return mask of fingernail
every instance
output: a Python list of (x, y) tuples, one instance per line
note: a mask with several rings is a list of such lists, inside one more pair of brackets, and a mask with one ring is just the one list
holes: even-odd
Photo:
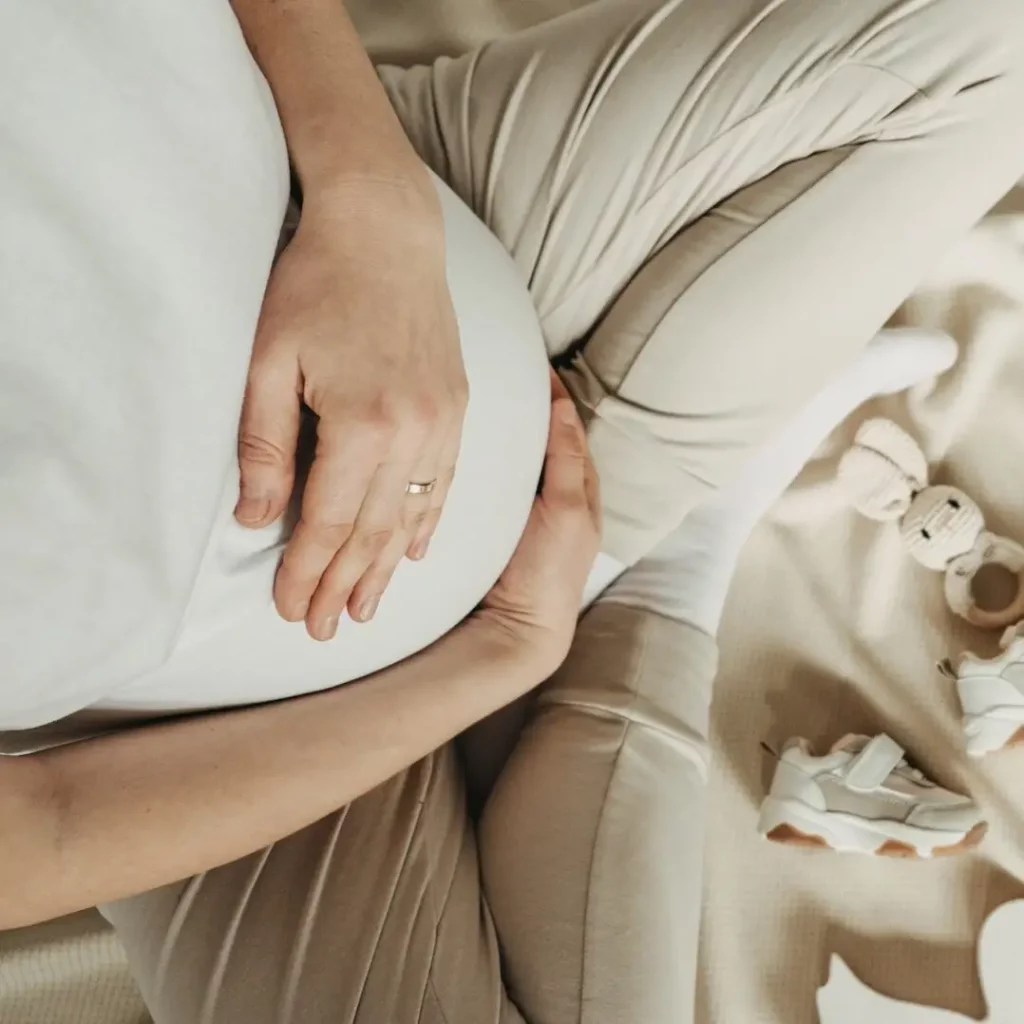
[(304, 620), (307, 616), (311, 595), (303, 595), (301, 587), (295, 594), (296, 586), (289, 586), (283, 575), (283, 566), (280, 566), (275, 580), (274, 593), (274, 601), (281, 617), (290, 622), (298, 622)]
[(305, 619), (308, 611), (308, 601), (300, 601), (290, 606), (286, 606), (286, 608), (282, 615), (285, 620), (291, 622), (299, 622)]
[(313, 633), (314, 638), (321, 641), (327, 641), (332, 639), (335, 635), (337, 630), (339, 619), (339, 615), (335, 614), (327, 617), (321, 620), (314, 626)]
[(377, 609), (379, 602), (379, 595), (374, 595), (364, 599), (357, 609), (357, 613), (356, 618), (362, 622), (366, 622), (372, 619)]
[(430, 538), (424, 538), (417, 541), (410, 550), (409, 557), (413, 560), (420, 560), (424, 558), (427, 552), (430, 542)]
[(241, 496), (236, 504), (235, 515), (238, 520), (244, 523), (260, 523), (265, 519), (269, 511), (270, 503), (269, 498), (262, 498)]

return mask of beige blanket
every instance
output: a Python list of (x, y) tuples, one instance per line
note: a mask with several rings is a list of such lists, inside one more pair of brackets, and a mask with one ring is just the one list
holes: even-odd
[[(845, 508), (832, 480), (837, 456), (868, 412), (895, 417), (920, 438), (939, 479), (954, 481), (983, 505), (992, 529), (1024, 540), (1024, 183), (937, 268), (900, 316), (905, 320), (945, 327), (961, 345), (960, 363), (940, 381), (860, 412), (825, 448), (752, 539), (734, 587), (723, 635), (723, 660), (714, 713), (715, 770), (712, 781), (700, 1011), (701, 1024), (814, 1024), (813, 1000), (831, 952), (838, 951), (868, 984), (897, 997), (944, 1006), (978, 1018), (984, 1011), (972, 950), (981, 921), (995, 906), (1022, 893), (1024, 835), (1023, 754), (1002, 754), (979, 766), (967, 765), (960, 749), (955, 694), (934, 663), (965, 646), (989, 653), (996, 638), (973, 632), (945, 611), (939, 577), (908, 561), (892, 528), (867, 522)], [(772, 768), (760, 745), (799, 733), (824, 746), (849, 731), (890, 731), (939, 781), (971, 792), (988, 811), (993, 828), (978, 856), (932, 864), (847, 858), (766, 845), (755, 836), (756, 810)], [(113, 939), (94, 914), (0, 936), (0, 1019), (6, 1024), (136, 1024), (147, 1019)], [(376, 56), (405, 61), (460, 49), (582, 3), (578, 0), (360, 0), (349, 5)]]

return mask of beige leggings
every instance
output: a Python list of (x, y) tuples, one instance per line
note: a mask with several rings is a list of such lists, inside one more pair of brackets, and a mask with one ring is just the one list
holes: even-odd
[[(600, 0), (574, 14), (429, 68), (381, 68), (381, 77), (420, 153), (489, 224), (527, 274), (553, 354), (585, 410), (608, 509), (607, 551), (628, 564), (642, 555), (872, 336), (946, 245), (981, 216), (1024, 171), (1024, 4), (1017, 0)], [(467, 814), (463, 764), (447, 746), (338, 813), (242, 861), (104, 908), (120, 933), (157, 1024), (324, 1022), (475, 1024), (688, 1024), (693, 1018), (700, 907), (707, 719), (716, 652), (710, 636), (639, 610), (603, 603), (584, 617), (567, 664), (547, 685), (477, 824)]]

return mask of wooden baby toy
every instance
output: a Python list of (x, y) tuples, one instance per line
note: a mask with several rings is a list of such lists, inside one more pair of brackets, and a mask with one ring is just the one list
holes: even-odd
[[(968, 495), (953, 486), (929, 484), (927, 460), (915, 440), (893, 422), (885, 419), (866, 420), (857, 432), (853, 446), (842, 456), (837, 476), (852, 505), (869, 519), (897, 522), (907, 553), (924, 567), (945, 573), (945, 595), (950, 609), (975, 626), (997, 630), (1024, 620), (1024, 546), (988, 531), (980, 508)], [(1002, 610), (992, 611), (978, 607), (972, 584), (978, 572), (987, 565), (999, 565), (1017, 577), (1017, 596)]]

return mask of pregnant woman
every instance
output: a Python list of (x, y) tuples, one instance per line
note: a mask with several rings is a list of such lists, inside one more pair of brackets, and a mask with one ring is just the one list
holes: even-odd
[[(1, 74), (19, 87), (2, 123), (11, 145), (4, 309), (3, 622), (0, 715), (7, 750), (38, 751), (0, 762), (0, 925), (9, 927), (102, 902), (157, 1021), (674, 1022), (693, 1017), (708, 703), (720, 606), (742, 538), (832, 425), (860, 401), (942, 368), (949, 353), (914, 336), (868, 341), (941, 251), (1024, 173), (1024, 14), (1015, 0), (870, 0), (841, 7), (815, 0), (609, 0), (433, 67), (370, 70), (337, 3), (215, 3), (107, 6), (52, 1), (3, 18)], [(452, 736), (542, 683), (525, 730), (476, 823), (469, 818)], [(285, 136), (304, 203), (266, 286), (290, 190)], [(592, 589), (612, 583), (570, 638), (597, 538), (599, 505), (604, 520)], [(315, 450), (293, 471), (292, 448), (305, 452), (299, 398), (318, 414)], [(406, 143), (460, 198), (428, 179)], [(241, 416), (241, 488), (233, 452)]]

